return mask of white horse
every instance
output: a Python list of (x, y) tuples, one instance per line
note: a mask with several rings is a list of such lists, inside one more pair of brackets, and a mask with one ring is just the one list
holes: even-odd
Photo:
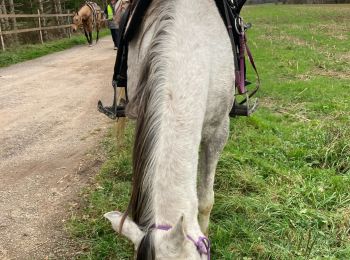
[[(135, 141), (133, 156), (133, 192), (127, 213), (113, 212), (106, 213), (105, 217), (110, 220), (114, 229), (131, 240), (135, 245), (136, 259), (209, 259), (209, 242), (205, 235), (208, 231), (209, 218), (214, 201), (213, 182), (218, 159), (228, 138), (229, 126), (229, 114), (234, 98), (234, 66), (232, 49), (227, 31), (218, 11), (214, 0), (153, 0), (147, 12), (137, 36), (129, 43), (128, 74), (128, 92), (130, 101), (127, 108), (128, 116), (136, 119)], [(131, 218), (125, 216), (131, 212)]]

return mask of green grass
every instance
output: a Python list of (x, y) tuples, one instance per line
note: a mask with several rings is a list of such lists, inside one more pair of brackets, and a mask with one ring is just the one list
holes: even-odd
[[(21, 62), (33, 59), (52, 53), (64, 50), (72, 47), (76, 45), (87, 44), (86, 39), (84, 35), (80, 33), (75, 33), (71, 38), (67, 38), (46, 42), (43, 44), (37, 44), (23, 45), (9, 48), (4, 51), (0, 51), (0, 67), (4, 67)], [(102, 37), (109, 34), (109, 31), (105, 29), (100, 32), (100, 37)], [(95, 41), (96, 36), (94, 32), (93, 38)]]
[[(350, 15), (350, 5), (314, 6), (287, 6), (264, 5), (246, 7), (243, 14), (246, 20), (252, 22), (254, 27), (249, 31), (249, 42), (262, 78), (262, 88), (260, 92), (260, 109), (250, 118), (231, 119), (231, 134), (218, 166), (215, 187), (216, 200), (212, 214), (210, 229), (210, 238), (212, 242), (212, 259), (350, 259), (350, 71)], [(74, 215), (68, 228), (82, 249), (81, 259), (130, 259), (131, 246), (127, 241), (114, 234), (109, 224), (102, 217), (103, 213), (116, 209), (125, 210), (128, 201), (131, 175), (131, 159), (132, 125), (130, 125), (123, 146), (116, 148), (114, 137), (110, 136), (103, 142), (109, 157), (96, 180), (96, 186), (84, 192), (86, 207)]]

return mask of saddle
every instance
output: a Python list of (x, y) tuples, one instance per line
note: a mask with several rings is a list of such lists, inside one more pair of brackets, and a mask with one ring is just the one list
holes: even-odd
[(93, 13), (93, 24), (96, 24), (98, 14), (101, 13), (101, 9), (100, 8), (95, 2), (89, 1), (85, 1), (85, 4), (90, 8)]
[[(260, 84), (259, 76), (250, 51), (246, 43), (246, 38), (245, 34), (246, 30), (250, 28), (251, 24), (245, 24), (239, 14), (246, 0), (215, 0), (217, 7), (229, 34), (234, 55), (236, 85), (237, 93), (233, 106), (230, 113), (230, 117), (243, 116), (249, 116), (257, 109), (257, 99), (251, 105), (250, 98), (255, 95), (259, 88)], [(128, 102), (127, 87), (127, 69), (128, 47), (128, 42), (133, 39), (152, 0), (133, 0), (126, 11), (121, 21), (120, 28), (121, 37), (114, 69), (112, 84), (114, 91), (113, 105), (109, 107), (103, 106), (102, 102), (98, 100), (98, 110), (107, 116), (112, 119), (116, 119), (120, 117), (125, 117), (125, 105), (116, 105), (117, 95), (116, 87), (125, 87), (126, 99), (122, 103), (126, 104)], [(246, 86), (252, 84), (246, 80), (246, 74), (245, 53), (246, 51), (251, 64), (257, 75), (257, 83), (254, 90), (248, 91)]]

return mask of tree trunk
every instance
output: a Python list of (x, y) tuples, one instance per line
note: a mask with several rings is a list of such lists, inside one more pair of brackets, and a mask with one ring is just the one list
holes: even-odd
[[(9, 30), (10, 26), (9, 25), (9, 19), (7, 18), (3, 18), (2, 20), (1, 18), (1, 22), (0, 20), (3, 30)], [(5, 0), (1, 0), (0, 5), (1, 13), (5, 15), (7, 14), (6, 6), (5, 4)]]
[[(9, 0), (10, 15), (11, 14), (15, 14), (15, 7), (14, 2), (13, 0)], [(17, 30), (17, 21), (15, 17), (14, 17), (10, 19), (11, 21), (11, 29), (13, 30)], [(17, 45), (18, 41), (18, 36), (17, 34), (13, 34), (13, 40)]]
[[(15, 6), (13, 0), (9, 0), (10, 14), (15, 14)], [(11, 24), (12, 30), (16, 30), (17, 28), (17, 22), (15, 17), (11, 18)]]
[[(43, 1), (42, 0), (38, 0), (39, 8), (41, 14), (42, 14), (46, 13), (44, 11)], [(41, 18), (41, 22), (43, 27), (46, 27), (47, 26), (46, 17), (42, 17), (44, 18)], [(48, 39), (48, 34), (46, 30), (43, 30), (43, 37), (46, 42)]]
[[(56, 4), (55, 3), (57, 11), (56, 13), (61, 14), (63, 13), (62, 10), (61, 0), (55, 0)], [(59, 17), (58, 22), (59, 20), (59, 25), (63, 25), (64, 23), (64, 17)], [(68, 36), (66, 35), (66, 31), (65, 29), (61, 29), (62, 36)]]
[[(58, 7), (57, 0), (54, 0), (53, 3), (54, 8), (54, 12), (55, 14), (59, 13), (58, 9), (60, 9)], [(59, 25), (60, 25), (60, 21), (58, 16), (54, 17), (56, 18), (56, 24)]]

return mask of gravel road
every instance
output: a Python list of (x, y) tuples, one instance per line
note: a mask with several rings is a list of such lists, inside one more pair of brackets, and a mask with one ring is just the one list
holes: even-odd
[(69, 250), (69, 240), (64, 231), (64, 222), (69, 216), (69, 209), (74, 206), (81, 188), (85, 186), (101, 164), (98, 151), (99, 142), (112, 122), (96, 111), (96, 105), (99, 97), (107, 103), (111, 102), (112, 89), (110, 85), (115, 57), (112, 41), (107, 37), (92, 47), (81, 46), (23, 63), (0, 69), (0, 259), (35, 259), (62, 258)]

